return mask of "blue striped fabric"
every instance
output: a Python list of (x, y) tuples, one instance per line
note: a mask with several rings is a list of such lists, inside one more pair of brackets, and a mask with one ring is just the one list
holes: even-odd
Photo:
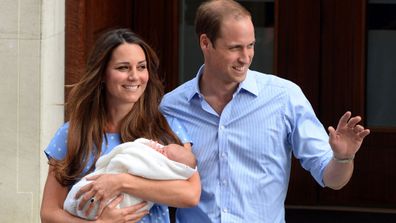
[(298, 86), (289, 81), (273, 76), (249, 70), (246, 79), (241, 83), (230, 101), (219, 116), (208, 104), (199, 90), (198, 81), (204, 66), (198, 71), (197, 77), (182, 85), (165, 96), (161, 104), (161, 111), (168, 116), (174, 117), (181, 121), (194, 144), (193, 151), (197, 158), (202, 185), (201, 203), (196, 207), (179, 209), (177, 213), (178, 222), (198, 223), (207, 222), (284, 222), (284, 201), (286, 196), (289, 179), (292, 153), (299, 159), (303, 167), (310, 172), (319, 184), (323, 186), (322, 175), (325, 167), (332, 157), (332, 152), (328, 142), (328, 136), (322, 125), (316, 117), (310, 104)]

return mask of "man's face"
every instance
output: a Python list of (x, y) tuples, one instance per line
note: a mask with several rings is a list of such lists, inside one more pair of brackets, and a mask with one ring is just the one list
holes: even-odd
[(208, 40), (209, 43), (207, 48), (203, 49), (205, 60), (205, 72), (209, 73), (210, 78), (216, 78), (221, 80), (225, 84), (242, 82), (246, 77), (247, 71), (252, 61), (254, 54), (254, 46), (255, 42), (254, 27), (250, 18), (251, 17), (240, 17), (237, 19), (234, 18), (224, 19), (220, 30), (220, 34), (214, 45)]

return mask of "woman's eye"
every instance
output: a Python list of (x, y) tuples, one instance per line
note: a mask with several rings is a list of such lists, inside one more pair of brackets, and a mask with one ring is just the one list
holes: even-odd
[(120, 71), (126, 71), (130, 68), (127, 66), (122, 66), (115, 68)]
[(140, 65), (138, 68), (138, 70), (142, 70), (141, 71), (146, 69), (148, 67), (145, 65)]

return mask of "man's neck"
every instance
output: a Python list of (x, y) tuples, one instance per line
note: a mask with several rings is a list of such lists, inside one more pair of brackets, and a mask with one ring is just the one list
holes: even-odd
[(216, 79), (212, 79), (208, 78), (210, 74), (208, 75), (202, 75), (200, 80), (199, 82), (200, 90), (208, 104), (220, 115), (222, 112), (224, 108), (231, 100), (234, 92), (238, 85), (238, 84), (234, 83), (226, 84), (224, 82), (216, 81)]

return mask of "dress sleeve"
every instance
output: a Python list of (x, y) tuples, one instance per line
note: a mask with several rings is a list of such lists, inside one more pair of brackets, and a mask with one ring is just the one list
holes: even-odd
[(172, 130), (178, 137), (183, 144), (189, 143), (193, 144), (193, 143), (189, 135), (188, 134), (186, 129), (182, 123), (182, 122), (175, 118), (171, 116), (164, 115), (169, 125)]
[(65, 156), (67, 151), (67, 137), (69, 124), (65, 123), (64, 125), (59, 128), (50, 142), (44, 151), (48, 159), (62, 160)]

